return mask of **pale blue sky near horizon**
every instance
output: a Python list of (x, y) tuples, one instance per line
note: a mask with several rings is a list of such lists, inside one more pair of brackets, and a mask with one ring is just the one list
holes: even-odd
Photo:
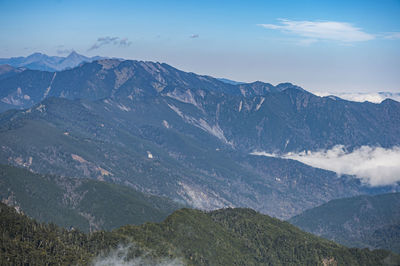
[(400, 92), (400, 0), (370, 1), (216, 1), (165, 1), (158, 0), (140, 1), (86, 1), (46, 0), (40, 1), (0, 0), (0, 57), (26, 56), (35, 52), (64, 56), (73, 50), (90, 57), (95, 55), (164, 62), (185, 71), (248, 82), (259, 80), (272, 83), (291, 82), (313, 91), (358, 92), (370, 92), (385, 91)]

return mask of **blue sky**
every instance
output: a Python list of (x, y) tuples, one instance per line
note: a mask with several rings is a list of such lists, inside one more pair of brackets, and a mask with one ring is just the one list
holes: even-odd
[(260, 80), (274, 84), (289, 81), (312, 91), (368, 92), (383, 91), (400, 92), (400, 1), (209, 1), (205, 0), (199, 1), (100, 1), (38, 1), (0, 0), (0, 57), (25, 56), (35, 52), (41, 52), (51, 55), (66, 55), (72, 50), (88, 56), (98, 55), (165, 62), (183, 70), (241, 81), (251, 81)]

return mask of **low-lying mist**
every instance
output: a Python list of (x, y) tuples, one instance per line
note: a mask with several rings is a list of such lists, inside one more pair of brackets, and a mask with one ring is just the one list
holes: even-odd
[(146, 253), (136, 257), (133, 257), (132, 254), (137, 252), (138, 248), (133, 245), (123, 246), (122, 245), (115, 249), (105, 254), (100, 255), (93, 259), (91, 265), (94, 266), (137, 266), (141, 265), (162, 266), (183, 266), (184, 264), (180, 259), (160, 258), (151, 258), (148, 253)]
[(400, 93), (385, 92), (367, 93), (350, 93), (346, 92), (344, 93), (336, 92), (338, 93), (322, 92), (314, 92), (314, 94), (321, 97), (333, 95), (341, 98), (345, 100), (353, 101), (358, 102), (364, 102), (366, 101), (374, 103), (380, 103), (386, 99), (391, 99), (400, 102)]
[(281, 155), (277, 154), (272, 154), (264, 152), (253, 152), (252, 155), (257, 155), (297, 160), (298, 161), (313, 167), (320, 168), (333, 171), (340, 175), (344, 174), (353, 175), (360, 179), (364, 182), (372, 186), (378, 186), (391, 185), (400, 181), (400, 147), (394, 147), (387, 149), (379, 147), (362, 146), (351, 151), (347, 151), (343, 145), (338, 145), (329, 150), (311, 151), (305, 151), (297, 153), (289, 153)]

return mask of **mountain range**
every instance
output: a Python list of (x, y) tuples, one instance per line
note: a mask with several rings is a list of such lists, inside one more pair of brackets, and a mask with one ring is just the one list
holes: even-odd
[(0, 163), (24, 167), (34, 172), (79, 178), (84, 177), (126, 185), (142, 192), (169, 198), (197, 208), (209, 210), (225, 207), (248, 207), (279, 218), (286, 219), (332, 199), (363, 194), (373, 194), (398, 191), (400, 186), (371, 187), (348, 175), (338, 177), (336, 173), (311, 167), (292, 160), (254, 156), (249, 154), (256, 150), (280, 153), (307, 150), (327, 149), (341, 143), (350, 149), (364, 145), (391, 147), (400, 144), (400, 103), (388, 99), (379, 104), (350, 102), (334, 97), (318, 97), (293, 84), (283, 83), (276, 86), (261, 82), (238, 84), (228, 84), (214, 78), (185, 72), (163, 63), (107, 59), (82, 64), (72, 69), (56, 72), (25, 70), (0, 80), (0, 97), (3, 109), (15, 109), (0, 113)]
[[(47, 98), (55, 97), (73, 100), (79, 99), (93, 101), (109, 99), (119, 104), (120, 109), (129, 112), (133, 109), (128, 105), (156, 99), (163, 100), (160, 104), (166, 103), (169, 109), (182, 116), (183, 122), (199, 127), (228, 144), (248, 150), (261, 149), (267, 151), (290, 151), (327, 148), (339, 143), (348, 146), (370, 145), (388, 147), (400, 144), (400, 130), (398, 126), (399, 102), (388, 99), (379, 104), (349, 102), (336, 97), (318, 97), (293, 84), (285, 83), (274, 86), (268, 83), (259, 82), (231, 85), (208, 76), (202, 76), (181, 71), (166, 64), (138, 61), (101, 60), (91, 63), (87, 63), (73, 69), (59, 72), (51, 72), (27, 70), (5, 79), (0, 80), (0, 95), (3, 108), (29, 108)], [(242, 132), (243, 128), (251, 128), (251, 131)], [(275, 130), (265, 130), (272, 127)], [(245, 135), (245, 139), (240, 135)]]
[[(400, 103), (389, 98), (379, 103), (347, 101), (333, 96), (319, 97), (292, 83), (271, 84), (262, 82), (244, 83), (181, 71), (165, 63), (119, 59), (87, 58), (73, 53), (65, 58), (35, 54), (26, 58), (13, 58), (8, 65), (0, 65), (0, 200), (16, 210), (1, 205), (3, 246), (1, 257), (17, 263), (36, 261), (41, 255), (50, 262), (87, 264), (92, 260), (115, 259), (115, 253), (150, 264), (169, 262), (193, 265), (269, 264), (278, 265), (318, 264), (329, 265), (397, 265), (397, 256), (387, 251), (371, 251), (345, 247), (301, 231), (288, 223), (268, 216), (284, 219), (306, 231), (350, 247), (378, 249), (383, 248), (399, 253), (399, 183), (383, 186), (372, 186), (351, 175), (341, 175), (288, 159), (253, 155), (255, 151), (277, 154), (327, 150), (340, 144), (350, 151), (362, 146), (390, 148), (400, 145)], [(16, 212), (32, 217), (35, 221)], [(196, 208), (177, 210), (183, 207)]]
[[(59, 56), (49, 56), (45, 54), (39, 53), (34, 53), (26, 57), (0, 58), (0, 65), (8, 65), (17, 68), (25, 68), (34, 70), (51, 71), (59, 71), (76, 67), (82, 63), (87, 62), (91, 62), (97, 60), (104, 59), (105, 57), (96, 56), (92, 57), (88, 57), (81, 55), (74, 51), (72, 51), (69, 55), (65, 57)], [(0, 73), (1, 76), (1, 70)]]

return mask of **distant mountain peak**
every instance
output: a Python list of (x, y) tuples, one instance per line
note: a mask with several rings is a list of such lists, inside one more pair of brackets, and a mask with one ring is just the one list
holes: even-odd
[(42, 53), (38, 52), (37, 52), (35, 53), (34, 53), (26, 57), (28, 59), (32, 59), (30, 60), (35, 59), (40, 59), (45, 57), (49, 57), (48, 56)]
[(87, 57), (78, 53), (73, 50), (67, 57), (55, 56), (49, 56), (43, 53), (36, 52), (26, 57), (0, 58), (0, 64), (7, 64), (12, 66), (16, 68), (21, 67), (25, 67), (34, 70), (51, 71), (51, 72), (74, 68), (84, 62), (90, 62), (101, 59), (104, 59), (104, 57), (97, 56), (93, 57)]
[(33, 53), (27, 57), (39, 56), (42, 56), (46, 54), (40, 52), (36, 52), (34, 53)]
[(84, 56), (77, 53), (77, 52), (73, 50), (67, 57), (67, 58), (74, 57), (79, 57)]

